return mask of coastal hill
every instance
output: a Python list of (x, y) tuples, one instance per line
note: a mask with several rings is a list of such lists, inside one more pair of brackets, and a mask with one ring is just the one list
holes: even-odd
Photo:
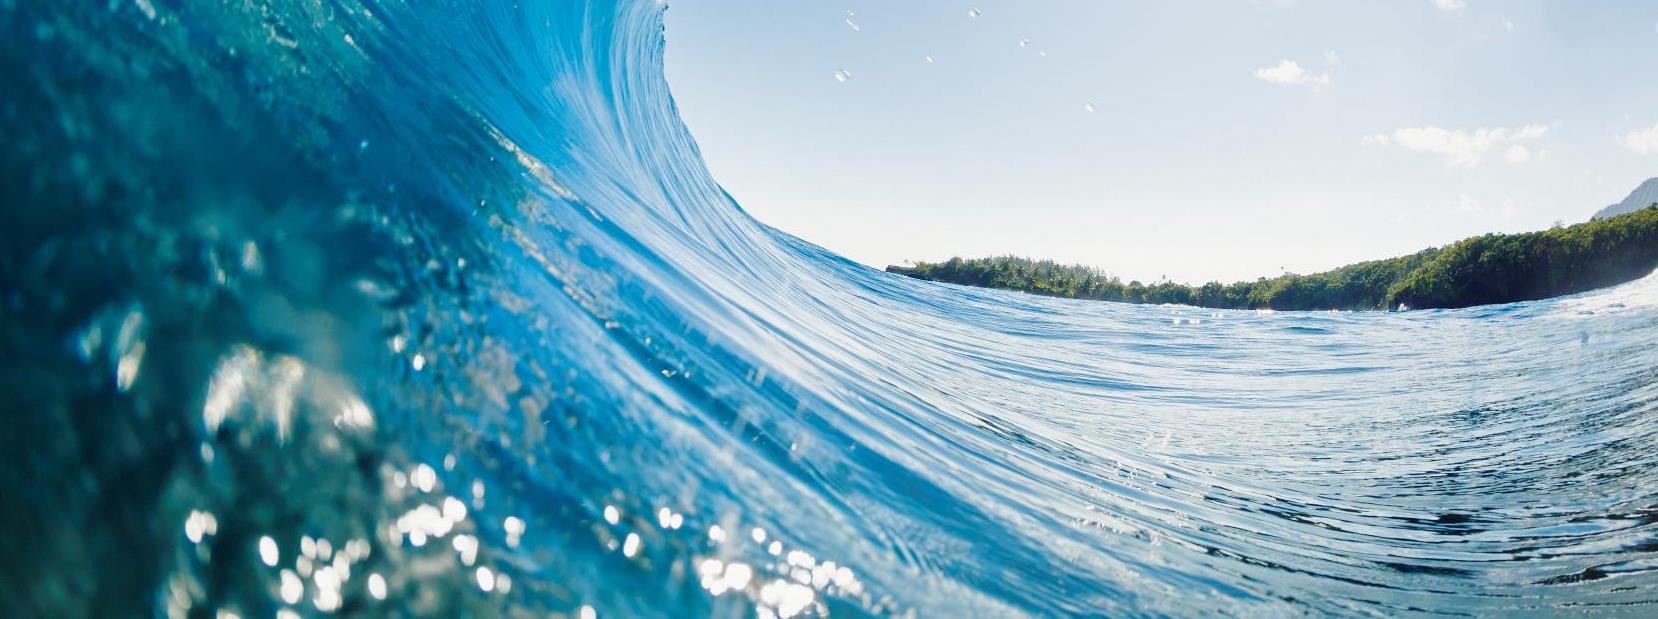
[(1169, 282), (1146, 284), (1136, 281), (1125, 283), (1099, 269), (1009, 256), (977, 259), (952, 258), (943, 262), (887, 267), (887, 271), (921, 279), (1071, 298), (1138, 303), (1172, 303), (1214, 308), (1296, 310), (1426, 308), (1449, 308), (1540, 299), (1618, 284), (1645, 276), (1658, 268), (1658, 203), (1643, 209), (1571, 226), (1521, 234), (1489, 234), (1395, 258), (1358, 263), (1312, 275), (1290, 275), (1229, 284), (1211, 282), (1196, 287)]
[(1605, 207), (1593, 215), (1591, 220), (1597, 220), (1632, 212), (1645, 208), (1658, 202), (1658, 176), (1645, 181), (1634, 190), (1622, 202)]

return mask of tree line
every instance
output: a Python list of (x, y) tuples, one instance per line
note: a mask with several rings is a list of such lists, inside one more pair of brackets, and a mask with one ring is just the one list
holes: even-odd
[(1213, 281), (1196, 287), (1172, 282), (1127, 282), (1098, 268), (1011, 256), (922, 262), (909, 266), (888, 266), (887, 271), (921, 279), (1071, 298), (1136, 303), (1166, 303), (1232, 309), (1317, 310), (1338, 309), (1449, 308), (1540, 299), (1618, 284), (1645, 276), (1658, 267), (1658, 204), (1632, 213), (1539, 232), (1483, 235), (1400, 257), (1358, 263), (1311, 275), (1290, 274), (1228, 284)]

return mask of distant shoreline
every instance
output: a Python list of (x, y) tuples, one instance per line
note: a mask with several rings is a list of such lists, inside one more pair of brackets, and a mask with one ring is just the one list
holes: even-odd
[(887, 267), (887, 271), (919, 279), (1069, 298), (1136, 303), (1171, 303), (1221, 309), (1324, 310), (1369, 310), (1451, 308), (1542, 299), (1614, 285), (1637, 279), (1658, 269), (1658, 203), (1641, 210), (1571, 226), (1520, 234), (1489, 234), (1395, 258), (1358, 263), (1311, 275), (1290, 275), (1229, 284), (1211, 282), (1197, 287), (1169, 282), (1149, 284), (1133, 281), (1126, 283), (1100, 269), (1011, 256), (972, 259), (952, 258), (943, 262)]

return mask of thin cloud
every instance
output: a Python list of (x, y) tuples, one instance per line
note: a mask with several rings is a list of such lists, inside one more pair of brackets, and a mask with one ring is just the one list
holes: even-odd
[(1466, 0), (1433, 0), (1434, 7), (1443, 12), (1458, 15), (1462, 15), (1467, 6)]
[[(1543, 137), (1549, 131), (1547, 126), (1533, 124), (1514, 129), (1503, 128), (1466, 130), (1461, 129), (1451, 130), (1438, 127), (1402, 128), (1387, 134), (1378, 134), (1362, 137), (1361, 144), (1368, 147), (1396, 147), (1409, 151), (1437, 155), (1450, 167), (1472, 168), (1482, 162), (1492, 150), (1503, 149), (1505, 158), (1512, 163), (1523, 163), (1540, 157), (1545, 151), (1534, 152), (1520, 143), (1533, 142)], [(1511, 146), (1519, 146), (1518, 151)]]
[(1510, 163), (1521, 164), (1536, 161), (1542, 161), (1547, 158), (1549, 153), (1548, 149), (1533, 149), (1521, 144), (1511, 144), (1504, 152), (1504, 159)]
[(1455, 210), (1461, 213), (1466, 213), (1488, 217), (1496, 217), (1505, 220), (1511, 220), (1517, 212), (1515, 200), (1510, 197), (1502, 199), (1499, 204), (1489, 204), (1463, 193), (1459, 198)]
[(1658, 154), (1658, 124), (1654, 124), (1652, 127), (1631, 132), (1618, 137), (1618, 141), (1624, 148), (1637, 155), (1645, 155)]

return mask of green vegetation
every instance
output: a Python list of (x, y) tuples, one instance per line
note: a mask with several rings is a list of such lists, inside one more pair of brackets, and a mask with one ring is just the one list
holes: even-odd
[(1168, 282), (1146, 284), (1136, 281), (1125, 282), (1099, 269), (1009, 256), (977, 259), (952, 258), (943, 262), (887, 267), (888, 271), (922, 279), (1072, 298), (1139, 303), (1173, 303), (1215, 308), (1295, 310), (1354, 309), (1388, 309), (1403, 304), (1412, 308), (1446, 308), (1539, 299), (1603, 287), (1637, 279), (1658, 268), (1658, 204), (1636, 212), (1570, 226), (1523, 234), (1489, 234), (1395, 258), (1359, 263), (1312, 275), (1291, 275), (1230, 284), (1213, 282), (1196, 287)]

